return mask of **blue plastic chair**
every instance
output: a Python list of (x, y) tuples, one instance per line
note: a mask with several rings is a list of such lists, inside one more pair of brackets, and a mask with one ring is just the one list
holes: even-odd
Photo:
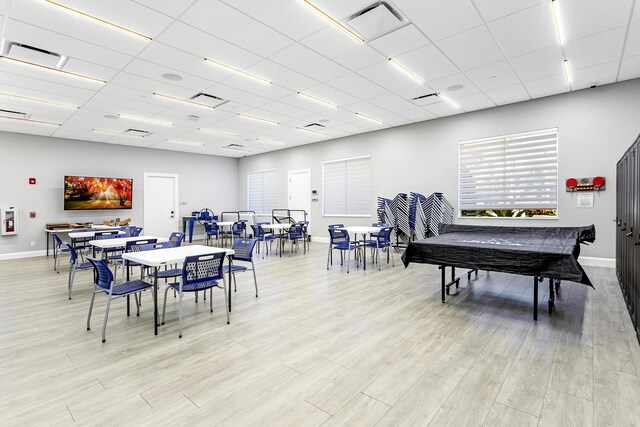
[(102, 330), (102, 343), (106, 342), (106, 330), (111, 301), (115, 298), (127, 296), (133, 294), (136, 299), (137, 314), (139, 317), (140, 311), (137, 301), (137, 293), (150, 289), (153, 294), (153, 284), (140, 280), (132, 280), (116, 284), (113, 276), (105, 261), (97, 258), (87, 257), (88, 261), (92, 264), (96, 271), (96, 278), (90, 304), (87, 320), (87, 330), (90, 330), (90, 324), (92, 311), (96, 293), (103, 293), (107, 295), (107, 300)]
[[(357, 242), (351, 242), (349, 234), (346, 230), (337, 228), (329, 228), (330, 240), (329, 250), (327, 262), (327, 269), (328, 271), (330, 262), (332, 266), (332, 256), (333, 250), (339, 250), (341, 255), (341, 265), (343, 265), (345, 250), (347, 253), (347, 273), (349, 273), (349, 267), (351, 251), (359, 250), (360, 246)], [(356, 258), (357, 260), (357, 253)]]
[(216, 239), (216, 244), (219, 240), (220, 229), (216, 222), (206, 222), (204, 223), (205, 231), (205, 245), (209, 245), (211, 240), (214, 235)]
[[(392, 242), (390, 237), (392, 229), (391, 227), (383, 227), (377, 234), (374, 239), (364, 241), (364, 246), (371, 248), (372, 259), (375, 252), (379, 269), (381, 269), (379, 256), (380, 250), (387, 249), (387, 264), (389, 260), (389, 254), (391, 254), (392, 266), (395, 266), (395, 260), (394, 262), (393, 252), (391, 249)], [(366, 262), (366, 255), (364, 258), (364, 262)]]
[[(266, 254), (268, 255), (270, 247), (273, 241), (279, 239), (279, 235), (273, 235), (275, 234), (265, 232), (260, 223), (255, 225), (251, 225), (253, 232), (253, 236), (258, 242), (258, 253), (260, 253), (260, 246), (259, 242), (264, 242), (265, 250)], [(264, 258), (264, 251), (262, 254), (262, 258)], [(269, 245), (266, 245), (268, 241)]]
[(303, 231), (303, 226), (300, 224), (292, 224), (286, 233), (286, 237), (290, 244), (290, 255), (293, 251), (293, 245), (296, 244), (296, 252), (297, 250), (297, 244), (298, 240), (303, 240), (303, 246), (305, 255), (306, 253), (306, 246), (304, 243), (304, 239), (305, 237)]
[(309, 242), (308, 231), (309, 221), (298, 221), (297, 225), (298, 224), (302, 226), (303, 239), (303, 243), (305, 252), (306, 254), (306, 246), (307, 248)]
[(328, 228), (330, 229), (339, 228), (343, 228), (344, 226), (344, 224), (332, 224), (328, 225)]
[[(140, 246), (154, 243), (158, 243), (156, 238), (151, 239), (144, 239), (127, 241), (125, 244), (125, 253), (130, 252), (138, 252), (142, 250)], [(117, 271), (119, 266), (123, 266), (123, 276), (126, 277), (124, 273), (124, 268), (127, 268), (139, 266), (141, 267), (141, 277), (143, 274), (143, 270), (142, 266), (138, 263), (126, 261), (121, 258), (120, 262), (116, 263), (114, 270), (114, 276), (117, 277)]]
[[(230, 324), (227, 300), (226, 283), (223, 270), (224, 259), (226, 255), (225, 252), (218, 252), (213, 254), (199, 255), (186, 257), (184, 261), (181, 280), (177, 283), (173, 283), (166, 287), (163, 308), (162, 325), (165, 321), (167, 294), (169, 289), (173, 289), (178, 293), (179, 299), (179, 338), (182, 338), (183, 320), (183, 294), (189, 292), (210, 291), (210, 312), (213, 312), (213, 306), (212, 289), (217, 288), (222, 289), (224, 294), (225, 302), (224, 308), (227, 316), (227, 324)], [(221, 279), (223, 286), (218, 285)]]
[[(258, 297), (258, 292), (257, 281), (253, 259), (253, 253), (255, 246), (258, 241), (257, 239), (251, 239), (241, 238), (235, 240), (232, 247), (235, 253), (233, 256), (233, 263), (231, 269), (231, 273), (233, 280), (234, 288), (234, 292), (237, 291), (235, 272), (244, 272), (250, 270), (253, 272), (254, 284), (256, 293), (256, 297)], [(235, 263), (238, 261), (251, 263), (251, 269), (244, 265), (239, 265)], [(229, 273), (229, 266), (225, 264), (224, 269), (224, 273)]]
[(60, 269), (58, 269), (60, 261), (60, 256), (63, 254), (69, 254), (68, 248), (66, 244), (68, 244), (67, 242), (63, 242), (57, 234), (58, 233), (52, 233), (54, 241), (54, 269), (58, 274)]
[(171, 243), (173, 247), (180, 247), (184, 240), (185, 236), (185, 234), (181, 232), (172, 232), (169, 238), (169, 242)]
[(63, 242), (70, 256), (69, 262), (70, 266), (68, 282), (68, 299), (71, 300), (72, 290), (75, 274), (76, 270), (77, 271), (92, 269), (93, 267), (91, 263), (87, 261), (81, 261), (75, 248), (73, 248), (69, 243)]
[(142, 227), (131, 226), (131, 237), (139, 237), (143, 229)]

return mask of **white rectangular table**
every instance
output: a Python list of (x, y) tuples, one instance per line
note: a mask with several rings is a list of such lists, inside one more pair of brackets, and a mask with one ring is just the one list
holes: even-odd
[[(68, 235), (71, 240), (81, 239), (86, 238), (91, 238), (95, 237), (96, 233), (109, 232), (117, 231), (115, 229), (113, 230), (96, 230), (92, 231), (74, 232), (70, 232)], [(118, 235), (124, 235), (127, 233), (126, 232), (118, 230)]]
[(130, 241), (146, 240), (151, 239), (156, 239), (157, 243), (169, 241), (169, 239), (164, 237), (150, 236), (138, 236), (136, 237), (122, 237), (110, 239), (92, 240), (88, 242), (91, 246), (101, 249), (109, 249), (122, 248), (126, 247), (126, 243)]
[(228, 299), (228, 310), (231, 311), (231, 278), (232, 260), (235, 253), (232, 249), (219, 248), (200, 245), (190, 245), (164, 249), (125, 253), (122, 257), (125, 260), (154, 268), (154, 334), (157, 335), (158, 303), (157, 299), (158, 291), (158, 284), (157, 275), (159, 267), (168, 264), (175, 264), (184, 262), (185, 257), (211, 254), (224, 252), (229, 260), (229, 276)]
[[(354, 241), (357, 241), (357, 235), (362, 233), (363, 240), (366, 240), (366, 236), (369, 234), (376, 233), (380, 231), (383, 227), (371, 226), (347, 226), (343, 227), (339, 227), (335, 229), (347, 231), (346, 232), (354, 235)], [(366, 248), (363, 254), (363, 269), (366, 270)]]
[(214, 221), (214, 223), (218, 225), (220, 233), (222, 233), (223, 245), (224, 247), (225, 243), (225, 236), (223, 232), (223, 228), (228, 226), (230, 231), (231, 230), (234, 223), (235, 225), (235, 221)]
[(274, 233), (279, 231), (280, 240), (278, 243), (280, 250), (280, 258), (282, 255), (284, 245), (283, 238), (285, 231), (289, 229), (294, 224), (284, 223), (272, 223), (270, 224), (261, 224), (262, 229), (271, 229)]
[[(48, 229), (45, 228), (46, 238), (46, 255), (49, 256), (49, 249), (51, 237), (53, 233), (63, 234), (67, 234), (77, 231), (75, 230), (83, 229), (81, 226), (80, 228)], [(121, 227), (100, 225), (96, 225), (91, 227), (86, 228), (92, 228), (98, 231), (118, 230)], [(54, 254), (55, 257), (55, 251)]]

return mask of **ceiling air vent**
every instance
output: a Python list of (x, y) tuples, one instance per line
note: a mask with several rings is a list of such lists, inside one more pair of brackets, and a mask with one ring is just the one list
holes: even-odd
[(7, 117), (21, 119), (29, 119), (32, 115), (22, 112), (0, 109), (0, 117)]
[(123, 134), (129, 135), (133, 136), (144, 137), (148, 136), (152, 134), (152, 132), (136, 129), (134, 129), (130, 128), (123, 132)]
[(2, 54), (1, 55), (39, 65), (55, 68), (62, 69), (69, 57), (50, 51), (49, 51), (25, 44), (14, 42), (5, 43)]
[(365, 39), (368, 42), (392, 32), (404, 26), (410, 24), (408, 20), (386, 2), (382, 1), (372, 4), (346, 19), (346, 24), (358, 33), (362, 35)]
[(214, 107), (218, 107), (228, 102), (228, 101), (214, 95), (203, 93), (198, 93), (190, 98), (192, 101), (209, 106)]
[(239, 144), (229, 144), (227, 145), (221, 147), (221, 148), (229, 150), (232, 150), (244, 152), (248, 152), (252, 151), (248, 149), (244, 146)]
[(303, 127), (304, 129), (317, 131), (325, 128), (326, 126), (323, 125), (318, 123), (312, 123), (307, 125), (306, 125)]
[(416, 104), (421, 106), (433, 104), (443, 101), (437, 96), (437, 93), (430, 93), (425, 95), (424, 95), (413, 98), (412, 99)]

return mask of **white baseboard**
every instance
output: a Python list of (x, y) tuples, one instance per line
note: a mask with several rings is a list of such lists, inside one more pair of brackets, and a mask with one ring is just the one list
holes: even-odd
[(580, 256), (578, 260), (581, 265), (585, 266), (598, 267), (611, 268), (615, 268), (616, 264), (615, 258), (608, 258), (590, 257), (586, 257)]
[(7, 260), (27, 258), (35, 257), (46, 256), (46, 250), (39, 250), (35, 251), (19, 252), (12, 253), (0, 254), (0, 260)]
[(328, 243), (330, 242), (330, 238), (328, 237), (317, 237), (311, 236), (311, 241), (313, 242)]

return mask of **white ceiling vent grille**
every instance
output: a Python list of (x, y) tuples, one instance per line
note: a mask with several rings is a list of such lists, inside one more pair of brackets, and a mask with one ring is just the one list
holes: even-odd
[(239, 144), (229, 144), (224, 146), (220, 147), (223, 149), (238, 151), (243, 152), (248, 152), (252, 151), (250, 150), (243, 145)]
[(416, 104), (420, 106), (430, 105), (433, 104), (438, 103), (443, 101), (439, 98), (436, 93), (431, 93), (423, 95), (422, 95), (411, 99)]
[(55, 52), (49, 51), (32, 46), (15, 42), (10, 42), (5, 44), (2, 55), (12, 58), (48, 67), (62, 69), (68, 59), (69, 58)]
[(0, 109), (0, 117), (5, 117), (21, 119), (29, 119), (32, 115), (22, 112)]
[(369, 6), (346, 19), (346, 24), (355, 31), (363, 36), (367, 42), (392, 32), (410, 23), (397, 11), (384, 1), (380, 1)]
[(325, 126), (321, 124), (317, 123), (312, 123), (304, 126), (303, 128), (309, 130), (318, 131), (326, 128), (325, 127)]
[(216, 96), (205, 93), (198, 93), (190, 98), (192, 101), (209, 106), (214, 107), (218, 107), (224, 104), (229, 101)]
[(130, 128), (123, 132), (123, 134), (129, 135), (133, 136), (144, 137), (148, 136), (152, 134), (152, 132), (136, 129)]

